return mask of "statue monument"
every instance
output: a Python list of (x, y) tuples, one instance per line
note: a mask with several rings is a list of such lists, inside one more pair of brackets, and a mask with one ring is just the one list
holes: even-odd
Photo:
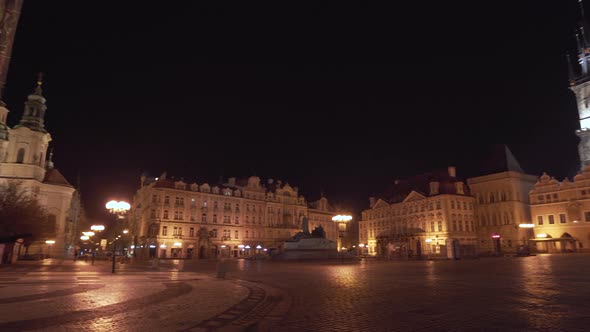
[(317, 227), (310, 233), (309, 228), (309, 223), (308, 218), (304, 216), (301, 224), (302, 230), (289, 239), (284, 242), (284, 251), (274, 256), (275, 259), (323, 259), (338, 258), (337, 244), (334, 242), (326, 239), (325, 231), (321, 225)]

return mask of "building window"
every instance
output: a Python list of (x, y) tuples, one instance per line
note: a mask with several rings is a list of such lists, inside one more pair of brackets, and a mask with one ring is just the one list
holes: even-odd
[(169, 210), (164, 210), (163, 217), (163, 219), (167, 219), (169, 218), (168, 211)]
[(237, 239), (239, 238), (239, 235), (238, 230), (235, 230), (234, 234), (234, 238)]
[(463, 202), (463, 209), (466, 210), (467, 210), (467, 202)]
[(440, 232), (444, 231), (442, 229), (442, 222), (440, 219), (438, 222), (438, 231)]
[(218, 229), (212, 229), (211, 233), (211, 237), (216, 238), (218, 237), (217, 230)]
[(190, 219), (191, 221), (195, 221), (195, 213), (193, 210), (191, 213)]
[(225, 215), (223, 221), (223, 223), (228, 224), (230, 224), (231, 223), (230, 216)]
[(435, 222), (431, 222), (430, 227), (431, 225), (430, 230), (432, 232), (436, 231), (435, 230)]
[(590, 212), (584, 212), (585, 220), (586, 222), (590, 222)]
[(249, 216), (247, 215), (245, 220), (248, 225), (249, 223)]
[(248, 238), (249, 236), (249, 232), (247, 229), (245, 232), (245, 238)]
[(174, 220), (179, 220), (179, 215), (178, 211), (174, 211)]
[(559, 215), (560, 221), (560, 223), (566, 223), (566, 216), (565, 214), (561, 214)]
[(539, 216), (537, 217), (538, 221), (538, 225), (543, 225), (544, 223), (543, 216)]
[(239, 218), (239, 216), (235, 216), (235, 224), (239, 224), (240, 223)]
[(192, 198), (191, 201), (191, 207), (196, 207), (196, 202), (195, 198)]
[(457, 222), (456, 220), (452, 220), (452, 229), (453, 231), (457, 231)]
[(205, 223), (207, 222), (207, 215), (208, 214), (204, 213), (202, 215), (202, 222)]
[(167, 226), (163, 226), (162, 229), (162, 234), (163, 236), (167, 236)]
[(226, 230), (228, 229), (224, 230), (223, 231), (223, 237), (226, 239), (230, 239), (231, 237), (231, 230)]
[(150, 218), (156, 218), (156, 211), (155, 209), (151, 209), (150, 214)]
[(457, 201), (457, 209), (460, 210), (461, 208), (461, 202), (459, 201)]
[(169, 204), (170, 200), (170, 197), (169, 196), (165, 196), (164, 204)]
[(24, 162), (24, 158), (25, 150), (24, 148), (20, 148), (17, 153), (17, 158), (16, 162), (18, 163), (22, 163)]
[(441, 209), (441, 205), (440, 201), (436, 201), (436, 209), (439, 210)]
[(554, 215), (549, 215), (548, 218), (548, 223), (551, 224), (555, 224)]
[(156, 203), (157, 201), (157, 197), (154, 193), (154, 195), (152, 195), (152, 203)]
[(217, 223), (217, 216), (215, 213), (213, 216), (213, 223)]
[(208, 205), (207, 201), (203, 201), (202, 207), (206, 208)]

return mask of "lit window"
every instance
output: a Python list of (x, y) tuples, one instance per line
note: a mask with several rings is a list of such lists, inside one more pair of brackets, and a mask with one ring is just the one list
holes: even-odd
[(165, 236), (167, 235), (167, 226), (163, 226), (162, 229), (162, 235)]

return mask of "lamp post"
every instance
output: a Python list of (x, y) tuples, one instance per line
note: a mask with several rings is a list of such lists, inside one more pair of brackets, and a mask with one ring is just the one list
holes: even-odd
[(48, 245), (48, 251), (47, 258), (50, 258), (51, 254), (51, 248), (54, 243), (55, 245), (55, 240), (48, 240), (44, 242)]
[[(130, 208), (130, 204), (126, 202), (122, 201), (118, 202), (113, 200), (106, 203), (106, 209), (112, 214), (116, 215), (118, 219), (124, 219), (125, 214)], [(117, 236), (113, 241), (112, 269), (112, 273), (116, 273), (115, 272), (117, 241), (120, 236)]]
[(338, 246), (338, 251), (344, 250), (343, 247), (343, 240), (346, 236), (347, 224), (349, 222), (352, 220), (352, 216), (348, 215), (337, 215), (332, 218), (332, 221), (338, 224), (338, 233), (339, 235), (337, 248)]

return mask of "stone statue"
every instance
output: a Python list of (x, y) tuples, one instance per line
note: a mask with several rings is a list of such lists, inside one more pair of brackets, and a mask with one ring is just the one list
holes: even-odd
[(325, 238), (326, 236), (325, 232), (322, 226), (320, 225), (313, 230), (311, 234), (314, 237), (318, 237)]
[(303, 216), (302, 223), (302, 232), (305, 234), (310, 234), (309, 229), (309, 225), (308, 218), (305, 216)]

